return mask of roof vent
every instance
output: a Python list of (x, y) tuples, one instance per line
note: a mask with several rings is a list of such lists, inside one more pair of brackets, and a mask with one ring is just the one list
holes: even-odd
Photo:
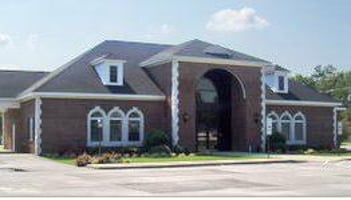
[(232, 51), (229, 50), (220, 46), (216, 45), (212, 45), (204, 49), (204, 52), (207, 54), (223, 58), (230, 58), (232, 55)]

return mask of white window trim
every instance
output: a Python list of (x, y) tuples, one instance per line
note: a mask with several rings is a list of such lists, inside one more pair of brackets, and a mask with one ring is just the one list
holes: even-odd
[[(306, 119), (302, 112), (299, 112), (295, 114), (293, 118), (293, 144), (306, 144), (306, 139), (307, 141), (306, 136), (307, 138), (306, 131)], [(301, 123), (303, 128), (303, 140), (296, 140), (295, 137), (295, 128), (297, 123)], [(296, 120), (297, 117), (302, 117), (302, 120)]]
[[(142, 145), (142, 143), (144, 140), (144, 116), (142, 112), (142, 111), (135, 107), (134, 107), (128, 111), (127, 115), (128, 127), (127, 125), (128, 139), (129, 137), (129, 121), (139, 121), (140, 123), (139, 137), (139, 141), (127, 141), (130, 143), (137, 145)], [(140, 116), (136, 118), (130, 118), (129, 116), (134, 113), (136, 113)]]
[[(108, 78), (107, 76), (108, 80), (103, 84), (107, 85), (112, 86), (122, 86), (123, 84), (124, 75), (123, 74), (124, 68), (123, 63), (106, 63), (108, 67)], [(110, 68), (113, 66), (115, 66), (117, 69), (117, 78), (116, 76), (117, 81), (115, 82), (111, 82), (110, 76), (111, 76), (110, 72)]]
[[(287, 141), (286, 141), (288, 145), (305, 145), (307, 140), (307, 121), (305, 115), (301, 112), (300, 111), (298, 112), (293, 116), (287, 111), (285, 111), (281, 114), (280, 118), (279, 116), (276, 112), (272, 111), (267, 116), (267, 118), (271, 118), (273, 119), (272, 123), (277, 122), (277, 128), (280, 133), (282, 130), (282, 123), (289, 123), (290, 127), (289, 126), (291, 137), (293, 137), (289, 140), (287, 137)], [(298, 123), (302, 123), (303, 125), (303, 140), (296, 140), (295, 137), (295, 124)], [(303, 120), (295, 120), (297, 116), (301, 116)], [(283, 120), (283, 116), (284, 117), (287, 116), (289, 117), (289, 120)], [(277, 120), (278, 121), (273, 120), (275, 119), (271, 117), (274, 116)]]
[[(97, 73), (101, 80), (104, 85), (113, 86), (123, 86), (124, 80), (124, 63), (127, 61), (123, 60), (118, 60), (110, 59), (98, 58), (91, 62), (90, 64), (93, 65)], [(112, 66), (116, 66), (117, 68), (117, 81), (115, 82), (111, 82), (110, 79), (110, 67)]]
[[(293, 120), (292, 115), (287, 111), (286, 111), (282, 113), (279, 119), (279, 123), (278, 127), (279, 127), (278, 129), (281, 133), (282, 129), (282, 123), (289, 123), (289, 126), (290, 134), (293, 138), (293, 122), (292, 124)], [(287, 139), (287, 144), (291, 144), (294, 142), (288, 138)], [(290, 117), (289, 118), (289, 120), (284, 120), (282, 119), (286, 116)]]
[[(105, 111), (98, 106), (97, 106), (89, 112), (88, 116), (88, 120), (87, 122), (88, 126), (87, 137), (87, 142), (88, 146), (97, 146), (100, 144), (102, 144), (103, 146), (106, 136), (106, 119), (107, 119)], [(103, 121), (103, 128), (102, 126), (103, 132), (103, 137), (101, 142), (97, 141), (98, 142), (92, 141), (91, 140), (91, 120), (95, 120), (102, 119)], [(93, 116), (91, 115), (95, 113), (98, 112), (103, 115), (101, 116), (103, 117), (90, 117)]]
[[(131, 109), (125, 114), (119, 107), (115, 107), (106, 115), (105, 111), (101, 107), (97, 106), (89, 112), (87, 119), (87, 126), (88, 124), (87, 132), (87, 146), (91, 147), (95, 147), (100, 145), (108, 147), (112, 147), (114, 146), (118, 147), (131, 146), (142, 146), (144, 139), (144, 115), (142, 111), (135, 107)], [(103, 137), (102, 142), (95, 142), (91, 141), (91, 120), (97, 119), (101, 119), (102, 118), (103, 122)], [(122, 120), (122, 141), (110, 141), (110, 120), (112, 119)], [(140, 141), (128, 141), (129, 135), (129, 121), (140, 121)], [(116, 112), (118, 112), (123, 116), (120, 118), (111, 118), (111, 115)], [(95, 118), (90, 116), (96, 112), (102, 113), (102, 117)], [(136, 113), (140, 116), (136, 118), (128, 118), (132, 113)]]
[(271, 118), (272, 120), (272, 124), (275, 123), (277, 124), (277, 131), (279, 131), (279, 119), (280, 119), (278, 114), (275, 112), (273, 111), (268, 114), (266, 119)]
[[(128, 143), (127, 133), (126, 126), (126, 116), (124, 112), (118, 107), (115, 107), (109, 112), (108, 117), (108, 128), (107, 126), (108, 132), (108, 138), (107, 136), (108, 141), (105, 143), (108, 145), (114, 146), (125, 145)], [(110, 136), (111, 132), (110, 127), (111, 120), (118, 120), (122, 122), (122, 134), (121, 141), (110, 141)], [(111, 117), (112, 115), (113, 114), (117, 112), (122, 116), (120, 117)]]
[[(286, 72), (280, 72), (276, 71), (274, 77), (275, 88), (274, 86), (273, 90), (274, 92), (279, 93), (288, 93), (288, 76)], [(279, 89), (279, 77), (284, 77), (284, 89), (282, 90)]]

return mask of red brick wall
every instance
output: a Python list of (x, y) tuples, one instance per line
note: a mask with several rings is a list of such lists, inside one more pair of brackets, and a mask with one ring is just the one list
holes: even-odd
[(165, 107), (164, 111), (165, 113), (165, 130), (169, 133), (171, 133), (171, 121), (172, 123), (171, 114), (171, 97), (172, 85), (171, 81), (172, 73), (171, 74), (172, 68), (171, 63), (168, 63), (157, 66), (147, 67), (146, 66), (145, 70), (149, 76), (156, 84), (166, 96)]
[(21, 104), (21, 109), (20, 107), (21, 114), (22, 128), (21, 133), (22, 137), (21, 137), (23, 141), (22, 142), (22, 148), (23, 152), (28, 152), (33, 153), (35, 152), (34, 145), (34, 138), (35, 134), (33, 131), (33, 141), (30, 141), (29, 124), (29, 119), (32, 118), (35, 122), (35, 101), (33, 100), (31, 101), (25, 102)]
[(4, 122), (5, 120), (4, 129), (5, 133), (4, 134), (4, 145), (6, 149), (12, 149), (12, 126), (14, 122), (16, 127), (15, 139), (16, 145), (15, 144), (16, 150), (16, 152), (29, 152), (34, 153), (34, 141), (32, 142), (29, 141), (29, 137), (28, 126), (29, 128), (28, 120), (30, 117), (34, 117), (34, 114), (35, 104), (33, 99), (32, 101), (28, 101), (21, 104), (19, 109), (9, 109), (4, 115)]
[(274, 110), (279, 116), (284, 112), (287, 111), (292, 115), (297, 114), (295, 113), (301, 112), (305, 115), (306, 119), (306, 127), (307, 139), (306, 137), (307, 146), (312, 147), (333, 147), (333, 108), (329, 107), (321, 107), (287, 106), (276, 106), (268, 105), (266, 108), (267, 114)]
[(86, 146), (87, 140), (87, 119), (89, 111), (99, 105), (107, 114), (113, 107), (117, 106), (121, 108), (125, 113), (134, 106), (140, 109), (144, 113), (145, 123), (145, 133), (154, 130), (164, 130), (165, 120), (164, 108), (165, 106), (164, 101), (123, 101), (101, 100), (96, 100), (50, 99), (42, 99), (42, 145), (41, 145), (43, 153), (56, 153), (62, 151), (75, 149)]
[[(19, 109), (8, 109), (4, 114), (4, 148), (12, 150), (13, 149), (13, 145), (12, 128), (14, 122), (16, 127), (16, 131), (17, 133), (20, 129), (20, 124), (18, 119), (19, 119), (20, 114)], [(18, 139), (18, 136), (20, 135), (16, 134), (16, 140), (15, 138), (16, 144), (19, 140)], [(16, 152), (18, 148), (18, 144), (17, 144), (16, 145)]]
[(195, 93), (198, 80), (207, 72), (212, 69), (223, 69), (233, 74), (241, 80), (244, 86), (246, 92), (247, 98), (243, 99), (241, 94), (241, 90), (239, 86), (239, 82), (234, 78), (232, 104), (233, 108), (232, 115), (232, 149), (243, 151), (248, 149), (249, 144), (254, 145), (254, 148), (259, 147), (260, 143), (260, 123), (256, 124), (254, 119), (256, 115), (260, 116), (261, 108), (261, 75), (260, 68), (220, 65), (201, 64), (191, 63), (180, 63), (179, 88), (180, 112), (180, 117), (185, 112), (190, 114), (190, 121), (185, 122), (180, 118), (180, 143), (185, 146), (191, 149), (195, 149), (196, 141), (196, 106)]

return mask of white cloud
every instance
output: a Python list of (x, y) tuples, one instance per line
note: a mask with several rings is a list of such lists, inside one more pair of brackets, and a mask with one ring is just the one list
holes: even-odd
[(239, 10), (227, 9), (221, 10), (213, 14), (207, 24), (206, 27), (208, 30), (222, 32), (238, 32), (248, 30), (257, 29), (261, 29), (266, 27), (270, 24), (267, 20), (257, 15), (255, 9), (245, 7)]
[(163, 24), (160, 28), (160, 32), (164, 34), (170, 34), (174, 32), (175, 32), (175, 27), (172, 25), (167, 24)]
[(0, 46), (4, 46), (10, 43), (11, 41), (11, 40), (10, 36), (9, 36), (5, 34), (1, 34), (0, 32)]

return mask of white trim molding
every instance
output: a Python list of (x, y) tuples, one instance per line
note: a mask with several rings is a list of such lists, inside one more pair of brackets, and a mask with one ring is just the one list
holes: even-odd
[(266, 136), (267, 138), (266, 131), (266, 92), (265, 81), (265, 69), (263, 68), (261, 68), (261, 148), (264, 153), (266, 150)]
[[(305, 145), (307, 142), (307, 121), (305, 115), (300, 111), (299, 110), (296, 114), (292, 115), (288, 111), (284, 111), (280, 116), (274, 111), (271, 111), (268, 115), (267, 113), (267, 118), (270, 117), (272, 118), (274, 123), (276, 123), (277, 127), (276, 127), (278, 132), (282, 132), (282, 124), (288, 124), (289, 126), (289, 132), (290, 132), (286, 139), (286, 143), (289, 145)], [(302, 140), (297, 140), (296, 137), (296, 124), (302, 124), (302, 129), (303, 127), (302, 134)], [(296, 119), (297, 117), (301, 117), (303, 119)], [(289, 119), (284, 119), (282, 118), (286, 117)], [(285, 134), (287, 133), (282, 133)]]
[(138, 65), (142, 67), (150, 66), (154, 66), (170, 62), (174, 62), (172, 61), (176, 60), (179, 62), (203, 63), (211, 64), (228, 65), (236, 66), (255, 67), (264, 67), (268, 65), (272, 65), (270, 63), (241, 60), (235, 60), (219, 58), (195, 57), (197, 56), (164, 56), (164, 57), (157, 59), (151, 60), (147, 60), (143, 62), (142, 62)]
[[(290, 144), (291, 139), (292, 141), (293, 129), (293, 118), (291, 114), (287, 111), (286, 111), (282, 113), (279, 119), (278, 130), (284, 134), (286, 134), (286, 138), (287, 144)], [(283, 130), (283, 123), (289, 125), (289, 133), (284, 133)], [(287, 119), (282, 119), (286, 117), (287, 117), (289, 118)]]
[(171, 100), (171, 107), (172, 125), (172, 145), (174, 146), (178, 144), (179, 138), (179, 91), (179, 63), (177, 60), (173, 60), (172, 63), (172, 76), (171, 81), (172, 79)]
[[(89, 114), (88, 112), (87, 123), (88, 127), (87, 128), (87, 145), (90, 146), (98, 146), (101, 142), (101, 145), (104, 141), (107, 134), (106, 128), (107, 126), (107, 119), (105, 111), (99, 106), (96, 106), (94, 109), (90, 110)], [(92, 120), (101, 120), (102, 126), (102, 136), (101, 141), (92, 141), (91, 134), (91, 124)], [(101, 114), (101, 117), (92, 117), (93, 113), (94, 114), (97, 113)]]
[(23, 102), (37, 97), (46, 98), (68, 99), (93, 99), (114, 100), (134, 100), (153, 101), (161, 101), (165, 100), (165, 96), (163, 95), (153, 95), (121, 94), (113, 94), (91, 93), (80, 93), (60, 92), (34, 92), (28, 94), (24, 96), (19, 97), (18, 100)]
[[(292, 130), (293, 128), (292, 134), (293, 132), (292, 136), (293, 138), (291, 142), (290, 140), (290, 144), (296, 144), (303, 145), (307, 143), (307, 121), (305, 116), (302, 112), (298, 111), (293, 117), (293, 125)], [(302, 140), (297, 140), (296, 137), (296, 124), (302, 124)], [(299, 120), (295, 119), (298, 117), (300, 117), (303, 119)]]
[[(100, 145), (106, 147), (114, 147), (137, 146), (142, 146), (144, 139), (144, 134), (145, 122), (144, 115), (142, 111), (135, 107), (131, 108), (126, 115), (119, 107), (115, 107), (106, 115), (105, 111), (101, 107), (97, 106), (90, 111), (87, 116), (87, 146), (92, 147), (96, 147)], [(111, 120), (120, 120), (122, 123), (121, 132), (122, 130), (122, 136), (120, 141), (111, 141), (110, 139), (111, 131), (110, 126)], [(91, 141), (91, 120), (102, 120), (102, 136), (101, 141)], [(129, 121), (135, 121), (139, 122), (139, 141), (129, 141)], [(102, 117), (91, 117), (95, 113), (100, 113)], [(115, 113), (121, 114), (119, 117), (111, 117)], [(132, 113), (136, 113), (139, 117), (130, 117)]]
[[(107, 116), (108, 120), (108, 124), (107, 129), (109, 134), (106, 136), (105, 137), (109, 139), (110, 142), (111, 136), (111, 121), (120, 121), (121, 123), (121, 137), (120, 141), (112, 141), (117, 143), (118, 142), (127, 141), (127, 136), (128, 138), (127, 131), (127, 124), (125, 119), (126, 117), (125, 113), (119, 107), (115, 107), (111, 110), (110, 110)], [(117, 117), (112, 116), (115, 114), (116, 114), (117, 112), (119, 116)]]
[(35, 153), (36, 155), (40, 155), (42, 151), (41, 146), (42, 140), (41, 136), (42, 132), (41, 126), (42, 122), (41, 116), (42, 112), (41, 105), (42, 105), (42, 101), (40, 98), (36, 98), (35, 101), (35, 125), (35, 139), (34, 137), (35, 143)]
[(343, 103), (329, 102), (311, 101), (305, 101), (287, 100), (266, 100), (266, 105), (280, 105), (297, 106), (301, 106), (326, 107), (335, 107), (343, 105), (341, 104)]
[[(133, 108), (129, 110), (126, 116), (127, 122), (127, 127), (128, 139), (127, 137), (128, 143), (130, 143), (138, 145), (142, 145), (142, 144), (144, 140), (144, 128), (145, 126), (144, 115), (142, 111), (135, 107), (133, 107)], [(140, 127), (139, 128), (139, 141), (130, 141), (129, 138), (130, 129), (129, 131), (129, 125), (131, 121), (135, 121), (139, 122)], [(130, 117), (132, 113), (135, 113), (139, 116), (137, 117)]]
[(5, 112), (8, 111), (6, 110), (10, 108), (14, 108), (16, 109), (20, 108), (20, 104), (17, 102), (15, 98), (0, 98), (0, 112)]

